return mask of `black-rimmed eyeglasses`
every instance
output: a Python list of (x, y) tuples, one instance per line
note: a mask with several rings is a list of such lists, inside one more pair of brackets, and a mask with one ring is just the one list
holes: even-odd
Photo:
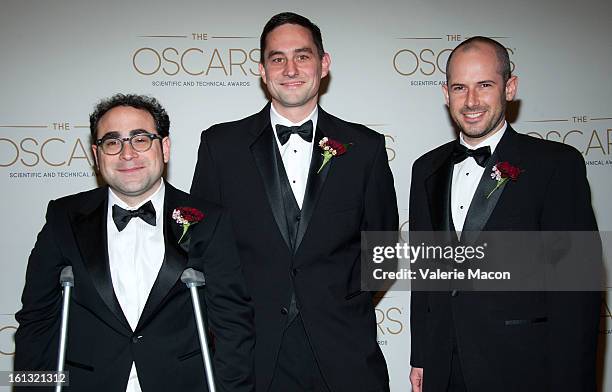
[(132, 149), (138, 152), (145, 152), (150, 149), (155, 139), (163, 140), (163, 138), (159, 135), (148, 133), (139, 133), (141, 134), (136, 134), (130, 137), (121, 138), (117, 137), (104, 137), (95, 141), (95, 143), (102, 151), (105, 155), (116, 155), (122, 152), (124, 145), (124, 143), (129, 141)]

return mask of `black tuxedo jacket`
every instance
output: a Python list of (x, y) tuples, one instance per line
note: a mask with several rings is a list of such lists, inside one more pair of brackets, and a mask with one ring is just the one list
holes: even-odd
[[(360, 290), (360, 230), (397, 230), (398, 220), (396, 199), (392, 175), (388, 163), (383, 136), (361, 125), (345, 122), (319, 109), (312, 159), (301, 215), (295, 250), (291, 251), (277, 170), (276, 143), (270, 121), (269, 103), (261, 112), (239, 121), (216, 125), (203, 132), (191, 191), (230, 208), (246, 281), (255, 306), (256, 344), (256, 379), (258, 391), (265, 391), (269, 386), (287, 317), (286, 312), (294, 289), (304, 327), (325, 380), (332, 391), (382, 391), (388, 389), (388, 375), (385, 361), (376, 339), (376, 322), (371, 293)], [(346, 154), (334, 158), (317, 174), (322, 161), (318, 141), (324, 136), (345, 143), (354, 143)]]
[[(22, 298), (23, 307), (15, 316), (20, 325), (15, 336), (15, 370), (55, 370), (56, 366), (62, 293), (59, 283), (59, 273), (64, 266), (72, 265), (75, 281), (71, 297), (65, 369), (69, 372), (70, 390), (80, 391), (125, 392), (132, 362), (135, 362), (142, 391), (206, 391), (205, 374), (189, 291), (180, 280), (181, 272), (190, 267), (202, 271), (206, 278), (206, 287), (200, 291), (204, 317), (215, 338), (215, 352), (213, 358), (218, 391), (250, 391), (254, 390), (253, 361), (253, 311), (245, 288), (229, 217), (219, 206), (188, 195), (166, 183), (163, 213), (164, 223), (165, 255), (163, 263), (152, 288), (136, 329), (131, 330), (113, 290), (106, 248), (108, 188), (104, 187), (51, 201), (48, 207), (46, 221), (29, 259), (25, 286)], [(183, 228), (171, 218), (173, 209), (183, 206), (194, 207), (205, 213), (204, 219), (190, 228), (188, 241), (177, 244)]]
[[(595, 361), (599, 317), (600, 295), (595, 292), (460, 292), (453, 296), (448, 292), (412, 292), (411, 317), (412, 343), (411, 366), (424, 368), (424, 392), (445, 391), (449, 376), (453, 334), (456, 340), (465, 382), (469, 391), (595, 391)], [(592, 208), (584, 161), (578, 151), (564, 144), (546, 141), (517, 133), (509, 125), (485, 170), (466, 217), (464, 232), (469, 231), (596, 231), (597, 227)], [(451, 158), (454, 141), (432, 150), (418, 159), (413, 166), (410, 198), (409, 225), (411, 231), (452, 231), (450, 197), (453, 165)], [(524, 170), (516, 182), (510, 181), (487, 199), (484, 195), (495, 185), (490, 176), (492, 165), (503, 160)]]

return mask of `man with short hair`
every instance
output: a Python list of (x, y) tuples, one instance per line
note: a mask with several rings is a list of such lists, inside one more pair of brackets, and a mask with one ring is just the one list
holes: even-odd
[(62, 294), (59, 282), (60, 273), (65, 266), (72, 266), (75, 283), (71, 298), (65, 368), (69, 373), (70, 388), (79, 391), (121, 392), (154, 391), (206, 391), (206, 379), (190, 294), (180, 278), (184, 269), (193, 268), (204, 273), (207, 284), (200, 291), (203, 315), (214, 336), (214, 352), (212, 356), (218, 391), (254, 391), (253, 362), (254, 333), (252, 309), (242, 276), (229, 216), (221, 207), (184, 193), (163, 180), (162, 175), (170, 156), (169, 117), (157, 100), (144, 96), (118, 94), (99, 103), (90, 118), (95, 163), (106, 186), (49, 202), (45, 224), (30, 255), (22, 299), (23, 307), (15, 316), (20, 325), (15, 336), (15, 370), (56, 370)]
[[(537, 139), (515, 132), (505, 119), (506, 105), (515, 98), (518, 81), (512, 74), (507, 50), (498, 41), (478, 36), (466, 40), (453, 50), (447, 62), (447, 84), (442, 88), (451, 116), (460, 130), (459, 139), (443, 145), (423, 155), (413, 165), (410, 196), (409, 225), (412, 232), (549, 231), (598, 231), (592, 208), (584, 160), (578, 151), (564, 144)], [(452, 290), (447, 292), (413, 292), (411, 302), (411, 383), (415, 392), (590, 391), (595, 391), (595, 362), (600, 300), (598, 292), (485, 292)], [(493, 169), (503, 163), (516, 169), (515, 179), (498, 184), (491, 176)]]
[(328, 75), (331, 59), (324, 50), (319, 28), (303, 16), (287, 12), (273, 16), (265, 26), (261, 36), (261, 59), (259, 70), (272, 101), (258, 113), (238, 121), (216, 125), (203, 132), (191, 191), (221, 204), (230, 209), (248, 289), (254, 301), (256, 334), (256, 379), (258, 391), (373, 391), (389, 391), (387, 367), (376, 339), (376, 322), (372, 293), (361, 290), (360, 235), (361, 230), (398, 230), (398, 214), (392, 175), (388, 163), (383, 136), (361, 125), (346, 122), (327, 113), (317, 105), (321, 80)]

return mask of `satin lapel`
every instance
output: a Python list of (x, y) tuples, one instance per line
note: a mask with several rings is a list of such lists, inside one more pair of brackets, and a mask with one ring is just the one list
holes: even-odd
[[(296, 240), (295, 252), (297, 252), (305, 234), (311, 219), (324, 184), (335, 159), (331, 159), (319, 173), (317, 173), (323, 161), (323, 157), (319, 145), (319, 141), (327, 135), (320, 128), (325, 126), (324, 117), (320, 117), (318, 121), (321, 126), (317, 126), (317, 129), (315, 133), (311, 160), (305, 193), (302, 208), (301, 218)], [(319, 113), (321, 114), (321, 109)]]
[(495, 163), (499, 161), (498, 153), (494, 153), (489, 159), (469, 207), (463, 227), (463, 232), (479, 232), (483, 229), (498, 201), (505, 187), (505, 184), (492, 193), (488, 199), (487, 196), (496, 185), (495, 181), (491, 178), (490, 174)]
[(515, 147), (515, 142), (516, 132), (509, 126), (508, 126), (494, 153), (488, 161), (467, 213), (463, 231), (471, 231), (475, 232), (482, 231), (485, 227), (493, 211), (496, 207), (500, 198), (508, 184), (507, 182), (487, 197), (495, 187), (496, 183), (491, 177), (492, 169), (494, 165), (505, 160), (516, 166), (519, 166), (520, 156)]
[(291, 244), (289, 238), (289, 233), (285, 215), (283, 205), (280, 181), (278, 170), (277, 156), (276, 152), (277, 146), (271, 126), (269, 122), (251, 145), (251, 151), (263, 182), (270, 208), (283, 239), (288, 249), (291, 249)]
[(129, 324), (114, 293), (108, 258), (107, 220), (108, 188), (101, 188), (100, 192), (101, 197), (95, 208), (89, 212), (75, 216), (72, 223), (76, 241), (78, 245), (85, 265), (96, 289), (103, 301), (115, 316), (122, 326), (131, 331)]
[(450, 152), (448, 156), (444, 158), (441, 164), (438, 168), (425, 182), (429, 201), (429, 205), (432, 227), (433, 231), (455, 231), (452, 221), (451, 208), (450, 204), (453, 168)]
[(166, 191), (163, 208), (165, 253), (163, 262), (156, 279), (152, 287), (137, 326), (137, 331), (145, 325), (151, 316), (155, 314), (156, 309), (178, 281), (187, 264), (188, 258), (187, 252), (179, 245), (178, 241), (182, 233), (182, 227), (172, 219), (172, 213), (175, 208), (184, 206), (188, 206), (188, 200), (182, 197), (176, 189), (166, 182)]

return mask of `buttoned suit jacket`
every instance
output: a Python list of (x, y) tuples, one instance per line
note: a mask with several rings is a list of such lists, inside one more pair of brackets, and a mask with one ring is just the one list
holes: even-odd
[[(256, 332), (256, 379), (258, 391), (266, 391), (271, 381), (291, 298), (294, 291), (306, 333), (325, 381), (332, 391), (388, 391), (388, 377), (386, 363), (376, 340), (377, 330), (372, 294), (361, 290), (360, 231), (365, 230), (398, 230), (397, 206), (392, 174), (389, 167), (383, 136), (361, 125), (345, 122), (319, 109), (310, 169), (302, 208), (295, 246), (292, 251), (281, 192), (277, 146), (270, 121), (269, 103), (261, 112), (238, 121), (216, 125), (203, 132), (191, 192), (201, 195), (230, 209), (248, 289), (254, 299)], [(317, 173), (323, 159), (318, 143), (323, 136), (352, 145), (344, 155), (335, 157)]]
[[(595, 391), (595, 361), (599, 316), (600, 296), (599, 292), (459, 292), (452, 296), (450, 292), (415, 292), (411, 294), (411, 366), (424, 368), (424, 392), (445, 391), (449, 377), (452, 342), (455, 338), (468, 391)], [(487, 165), (467, 213), (462, 233), (485, 231), (598, 231), (592, 207), (584, 160), (578, 151), (564, 144), (542, 140), (517, 133), (509, 125)], [(409, 212), (410, 231), (453, 231), (450, 200), (453, 166), (451, 157), (455, 140), (426, 153), (413, 164)], [(490, 176), (493, 165), (505, 161), (523, 170), (516, 181), (510, 181), (487, 197), (495, 183)]]
[[(51, 201), (48, 206), (45, 224), (30, 255), (22, 298), (23, 308), (15, 315), (19, 325), (15, 337), (15, 370), (56, 370), (62, 295), (59, 280), (60, 271), (66, 266), (72, 266), (75, 284), (71, 294), (65, 369), (69, 372), (70, 390), (83, 391), (125, 391), (131, 367), (134, 361), (142, 391), (206, 391), (204, 368), (189, 291), (180, 279), (182, 272), (190, 267), (203, 272), (207, 283), (199, 292), (205, 319), (214, 336), (215, 350), (213, 357), (217, 388), (223, 391), (250, 391), (254, 390), (253, 361), (254, 334), (252, 309), (244, 283), (228, 214), (219, 206), (188, 195), (166, 182), (163, 212), (165, 252), (164, 259), (135, 330), (130, 327), (113, 290), (108, 258), (107, 239), (107, 217), (108, 187), (103, 187)], [(172, 217), (173, 209), (182, 206), (195, 207), (204, 213), (204, 219), (190, 227), (185, 239), (179, 244), (183, 228)]]

